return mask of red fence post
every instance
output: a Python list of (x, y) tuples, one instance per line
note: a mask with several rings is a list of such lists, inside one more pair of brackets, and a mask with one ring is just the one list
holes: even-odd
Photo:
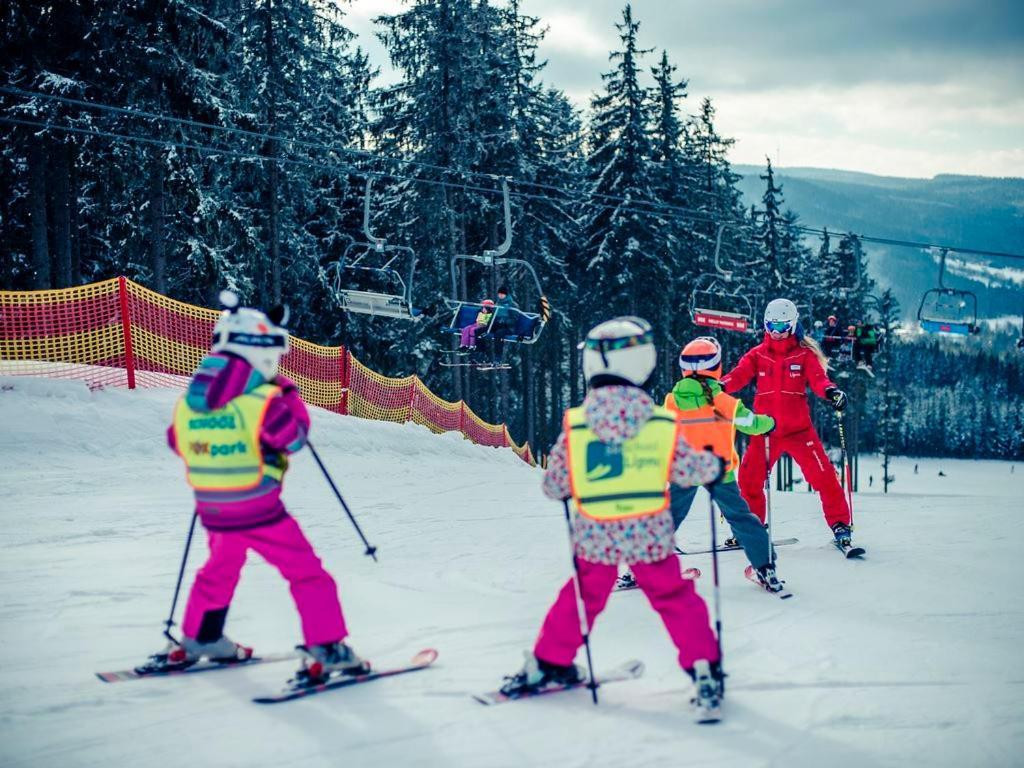
[(350, 378), (350, 370), (349, 351), (343, 346), (340, 350), (339, 360), (340, 364), (340, 383), (341, 391), (339, 403), (339, 412), (343, 415), (347, 415), (348, 413)]
[(118, 287), (122, 329), (127, 379), (127, 385), (129, 389), (134, 389), (136, 385), (130, 322), (129, 307), (126, 280), (125, 276), (118, 276)]

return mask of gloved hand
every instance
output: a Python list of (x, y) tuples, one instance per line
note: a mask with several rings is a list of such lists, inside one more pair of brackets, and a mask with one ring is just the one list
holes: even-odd
[(775, 431), (777, 424), (776, 420), (772, 417), (768, 417), (771, 421), (771, 427), (765, 432), (761, 434), (768, 435)]
[(848, 398), (844, 392), (835, 387), (829, 387), (825, 392), (825, 396), (830, 402), (833, 408), (838, 412), (844, 411), (848, 403)]

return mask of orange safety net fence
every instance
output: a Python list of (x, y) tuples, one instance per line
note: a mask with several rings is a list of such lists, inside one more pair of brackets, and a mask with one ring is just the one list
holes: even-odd
[[(113, 387), (184, 387), (208, 349), (219, 312), (173, 300), (121, 277), (73, 288), (39, 291), (0, 291), (0, 375), (21, 375), (81, 379), (92, 388)], [(485, 423), (463, 402), (447, 402), (429, 390), (418, 377), (390, 378), (369, 369), (343, 347), (324, 347), (292, 336), (290, 350), (281, 362), (282, 373), (296, 382), (306, 402), (339, 413), (370, 419), (416, 423), (436, 433), (457, 431), (476, 444), (511, 448), (524, 462), (535, 464), (529, 444), (515, 444), (506, 426)]]

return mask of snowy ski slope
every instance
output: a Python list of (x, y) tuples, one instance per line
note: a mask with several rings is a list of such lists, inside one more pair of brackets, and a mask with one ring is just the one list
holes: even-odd
[[(800, 544), (780, 549), (780, 571), (797, 597), (782, 603), (745, 581), (741, 554), (723, 555), (723, 615), (728, 683), (725, 723), (696, 727), (686, 711), (690, 688), (658, 619), (639, 592), (615, 594), (592, 635), (595, 663), (603, 668), (637, 656), (648, 664), (642, 680), (606, 687), (596, 709), (585, 690), (487, 709), (468, 698), (517, 668), (569, 566), (561, 507), (542, 498), (538, 474), (507, 451), (476, 447), (454, 435), (436, 437), (417, 427), (368, 422), (316, 411), (313, 437), (381, 558), (377, 565), (367, 558), (308, 454), (296, 457), (284, 496), (338, 581), (355, 648), (378, 664), (401, 660), (424, 646), (440, 649), (435, 669), (270, 708), (249, 703), (251, 697), (277, 688), (292, 670), (290, 662), (209, 674), (104, 685), (92, 673), (131, 666), (158, 648), (191, 509), (179, 462), (164, 448), (163, 433), (176, 393), (167, 391), (90, 391), (77, 382), (0, 378), (0, 474), (4, 494), (0, 522), (0, 767), (17, 768), (63, 766), (243, 766), (247, 768), (345, 766), (744, 766), (1012, 766), (1024, 763), (1024, 613), (1018, 550), (1024, 534), (1024, 466), (993, 462), (920, 460), (897, 460), (893, 494), (874, 492), (858, 496), (856, 540), (869, 549), (868, 560), (845, 562), (831, 547), (815, 498), (803, 491), (774, 494), (778, 536), (799, 536)], [(300, 639), (285, 582), (254, 556), (239, 587), (227, 624), (230, 636), (264, 651), (287, 650)], [(708, 518), (703, 494), (680, 536), (682, 546), (706, 544)], [(700, 590), (710, 599), (710, 559), (688, 558), (704, 571)], [(200, 537), (186, 579), (206, 554)]]

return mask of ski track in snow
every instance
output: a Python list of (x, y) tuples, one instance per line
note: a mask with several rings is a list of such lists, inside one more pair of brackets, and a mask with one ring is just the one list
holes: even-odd
[[(92, 392), (77, 382), (7, 378), (0, 389), (0, 463), (5, 491), (0, 559), (0, 764), (6, 768), (65, 766), (410, 766), (760, 766), (1015, 766), (1024, 754), (1024, 601), (1017, 586), (1024, 466), (1000, 462), (896, 459), (892, 494), (875, 487), (856, 496), (856, 541), (869, 549), (865, 561), (844, 561), (832, 547), (814, 495), (772, 492), (777, 536), (797, 536), (800, 543), (779, 549), (780, 573), (796, 596), (783, 603), (747, 583), (742, 553), (727, 553), (720, 559), (727, 689), (724, 723), (694, 726), (688, 711), (689, 687), (659, 620), (638, 591), (613, 595), (592, 636), (597, 669), (637, 657), (647, 664), (644, 678), (601, 688), (598, 708), (584, 690), (489, 709), (469, 699), (518, 668), (570, 566), (562, 508), (541, 496), (540, 475), (509, 452), (474, 446), (454, 435), (433, 436), (424, 429), (314, 413), (313, 438), (371, 542), (379, 546), (379, 564), (370, 561), (308, 454), (295, 457), (284, 497), (339, 584), (354, 647), (380, 666), (405, 660), (422, 647), (438, 647), (440, 660), (428, 671), (266, 708), (249, 698), (278, 688), (291, 672), (292, 661), (200, 675), (103, 685), (93, 672), (130, 667), (158, 648), (192, 508), (180, 463), (165, 447), (163, 433), (177, 392), (156, 390)], [(287, 650), (301, 639), (286, 583), (252, 555), (230, 611), (228, 634), (265, 652)], [(702, 493), (680, 535), (681, 546), (706, 545), (707, 505)], [(704, 571), (698, 585), (711, 606), (711, 557), (694, 555), (684, 561)], [(199, 533), (186, 572), (186, 590), (207, 549)], [(864, 456), (860, 476), (882, 475), (876, 461)]]

